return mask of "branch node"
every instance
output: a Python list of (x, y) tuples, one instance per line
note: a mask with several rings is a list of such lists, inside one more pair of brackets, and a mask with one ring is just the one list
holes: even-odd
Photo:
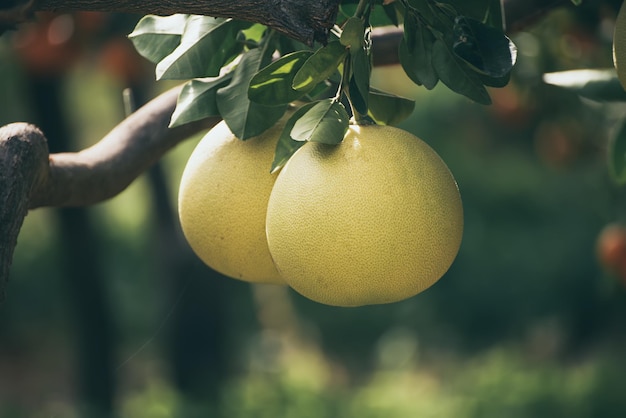
[(0, 128), (0, 301), (3, 300), (13, 254), (19, 232), (28, 211), (30, 196), (35, 187), (41, 182), (48, 172), (48, 157), (49, 153), (45, 136), (37, 127), (26, 123), (13, 123)]

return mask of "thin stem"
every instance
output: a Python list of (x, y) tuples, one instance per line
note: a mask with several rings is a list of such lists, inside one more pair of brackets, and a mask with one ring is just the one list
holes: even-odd
[(368, 8), (372, 8), (371, 7), (372, 0), (360, 0), (358, 4), (355, 12), (354, 17), (360, 18), (362, 19), (365, 13)]

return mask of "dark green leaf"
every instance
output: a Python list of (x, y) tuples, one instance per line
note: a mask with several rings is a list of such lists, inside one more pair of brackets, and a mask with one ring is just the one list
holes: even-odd
[(315, 103), (307, 103), (295, 111), (293, 115), (288, 119), (278, 141), (272, 165), (271, 172), (274, 173), (285, 164), (288, 160), (301, 146), (305, 144), (305, 141), (297, 141), (292, 138), (290, 133), (297, 121), (311, 108), (317, 104)]
[(345, 25), (344, 25), (340, 39), (340, 43), (345, 46), (351, 48), (359, 48), (364, 44), (364, 39), (365, 27), (362, 20), (358, 18), (352, 17), (346, 21)]
[(500, 88), (505, 86), (509, 83), (511, 74), (509, 73), (501, 77), (492, 77), (482, 74), (478, 73), (478, 76), (482, 83), (486, 86)]
[[(257, 103), (269, 105), (272, 104), (284, 104), (298, 99), (307, 93), (307, 91), (297, 91), (292, 88), (293, 82), (295, 75), (313, 53), (305, 50), (295, 52), (284, 56), (270, 64), (257, 73), (251, 80), (248, 92), (249, 99)], [(312, 89), (316, 85), (311, 85)]]
[(625, 121), (622, 121), (609, 142), (608, 155), (610, 173), (616, 182), (621, 185), (626, 184), (626, 125)]
[(501, 0), (440, 0), (453, 6), (460, 15), (469, 16), (493, 27), (503, 30), (503, 13)]
[(571, 0), (573, 4), (577, 6), (583, 3), (581, 2), (584, 0)]
[(221, 68), (240, 52), (244, 46), (236, 40), (237, 33), (252, 24), (230, 19), (220, 19), (204, 16), (192, 16), (188, 20), (179, 46), (169, 55), (159, 62), (156, 68), (157, 79), (185, 79), (218, 76)]
[(342, 104), (331, 99), (327, 99), (318, 102), (307, 111), (303, 116), (298, 119), (290, 133), (291, 137), (295, 140), (300, 141), (307, 141), (318, 142), (328, 144), (337, 144), (341, 142), (348, 128), (349, 122), (349, 116)]
[(238, 37), (239, 41), (247, 45), (256, 47), (260, 42), (267, 29), (266, 25), (259, 24), (255, 24), (243, 30), (238, 33)]
[(217, 105), (221, 115), (232, 132), (240, 139), (246, 139), (258, 135), (273, 125), (279, 120), (286, 110), (286, 105), (276, 106), (266, 106), (251, 102), (248, 98), (248, 87), (252, 78), (271, 56), (271, 48), (263, 49), (259, 48), (244, 53), (234, 72), (230, 84), (217, 90)]
[(349, 93), (349, 99), (353, 109), (361, 115), (366, 115), (368, 112), (368, 103), (369, 95), (364, 96), (360, 90), (357, 85), (354, 77), (351, 77), (349, 83), (348, 89)]
[(453, 30), (455, 39), (453, 47), (455, 53), (479, 72), (493, 78), (498, 78), (503, 77), (511, 71), (516, 59), (516, 49), (514, 44), (504, 34), (501, 30), (486, 25), (475, 19), (462, 16), (456, 18)]
[(589, 69), (558, 72), (544, 74), (543, 79), (545, 83), (569, 89), (583, 97), (593, 100), (603, 102), (626, 102), (626, 92), (622, 87), (614, 67), (607, 69)]
[(369, 95), (369, 108), (371, 117), (379, 124), (391, 125), (395, 125), (410, 116), (413, 111), (416, 103), (410, 99), (393, 95), (389, 93), (378, 91), (372, 91)]
[(399, 26), (401, 17), (403, 16), (403, 12), (401, 2), (394, 2), (390, 4), (383, 5), (383, 10), (391, 23), (395, 26)]
[[(359, 113), (363, 114), (367, 114), (368, 99), (370, 87), (370, 78), (371, 68), (369, 56), (363, 47), (350, 48), (352, 75), (350, 82), (350, 88), (351, 100), (358, 91), (363, 107), (358, 108)], [(355, 87), (357, 91), (353, 91)]]
[(405, 24), (408, 15), (413, 15), (414, 18), (416, 18), (415, 13), (418, 12), (421, 17), (431, 24), (434, 24), (436, 19), (434, 10), (431, 5), (429, 0), (407, 0), (412, 9), (407, 9), (407, 14), (405, 14)]
[(400, 40), (399, 51), (399, 56), (400, 62), (407, 76), (415, 83), (423, 86), (430, 90), (435, 87), (439, 79), (432, 63), (432, 50), (435, 39), (432, 33), (419, 21), (411, 17), (405, 18), (404, 37)]
[(334, 41), (327, 44), (326, 46), (319, 49), (310, 57), (296, 74), (293, 83), (294, 90), (308, 91), (316, 85), (331, 76), (336, 70), (340, 63), (342, 63), (347, 53), (346, 48), (338, 41)]
[(311, 91), (306, 94), (304, 98), (307, 101), (315, 101), (335, 96), (339, 85), (339, 81), (335, 82), (332, 78), (324, 82), (320, 83)]
[(433, 48), (433, 65), (441, 81), (452, 90), (482, 104), (491, 104), (491, 100), (488, 93), (478, 75), (445, 44), (441, 39), (435, 41)]
[(150, 15), (144, 16), (136, 25), (132, 33), (128, 35), (139, 54), (146, 58), (154, 63), (158, 62), (168, 55), (179, 45), (188, 15), (177, 14), (172, 16), (164, 17)]
[(232, 77), (232, 72), (221, 77), (206, 79), (195, 79), (186, 83), (179, 94), (176, 108), (171, 118), (169, 127), (173, 127), (211, 116), (219, 116), (220, 112), (217, 106), (216, 95), (218, 89), (228, 84)]

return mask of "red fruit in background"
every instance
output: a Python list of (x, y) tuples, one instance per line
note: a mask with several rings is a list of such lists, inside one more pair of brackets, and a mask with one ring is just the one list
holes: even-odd
[(621, 279), (622, 283), (626, 284), (626, 226), (616, 223), (606, 225), (599, 235), (597, 241), (597, 254), (600, 262), (605, 269)]
[(22, 26), (14, 38), (14, 46), (19, 58), (27, 71), (33, 74), (45, 76), (62, 74), (75, 63), (81, 53), (80, 46), (76, 38), (76, 30), (74, 17), (69, 14), (56, 15), (51, 13), (44, 13), (39, 15), (38, 21)]

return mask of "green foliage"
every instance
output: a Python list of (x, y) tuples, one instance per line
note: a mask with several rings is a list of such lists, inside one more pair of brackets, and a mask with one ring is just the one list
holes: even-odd
[(325, 99), (317, 103), (313, 106), (296, 121), (291, 131), (291, 138), (297, 141), (308, 141), (317, 142), (334, 145), (340, 142), (348, 129), (349, 117), (343, 105), (332, 99)]
[(237, 41), (236, 36), (239, 31), (251, 25), (250, 24), (228, 19), (220, 19), (203, 16), (190, 16), (187, 20), (179, 45), (168, 55), (159, 62), (156, 67), (156, 74), (157, 80), (166, 79), (181, 79), (218, 76), (222, 67), (229, 62), (243, 49), (243, 45)]
[[(400, 61), (407, 74), (415, 83), (432, 90), (440, 80), (452, 90), (482, 104), (490, 104), (491, 100), (485, 87), (500, 84), (494, 81), (509, 74), (516, 60), (516, 50), (514, 44), (503, 34), (500, 8), (495, 6), (493, 2), (478, 1), (437, 3), (426, 0), (404, 0), (404, 37), (399, 50)], [(469, 16), (459, 14), (458, 10), (465, 10)]]
[(271, 172), (275, 172), (287, 162), (289, 158), (296, 150), (306, 143), (302, 141), (297, 141), (291, 136), (291, 132), (296, 122), (317, 103), (312, 103), (308, 103), (298, 108), (288, 120), (284, 128), (278, 141), (273, 163), (271, 168)]
[(304, 50), (294, 52), (283, 56), (267, 66), (254, 75), (250, 82), (248, 93), (249, 99), (257, 103), (264, 104), (286, 104), (299, 99), (307, 93), (301, 90), (295, 90), (293, 87), (295, 76), (305, 63), (313, 54), (311, 51)]
[(171, 53), (180, 43), (188, 15), (179, 14), (166, 17), (160, 17), (149, 15), (144, 17), (129, 36), (139, 54), (146, 58), (154, 63), (158, 63)]
[(232, 78), (232, 72), (220, 77), (199, 79), (195, 79), (184, 85), (179, 95), (177, 106), (171, 118), (170, 127), (178, 126), (193, 121), (212, 116), (219, 116), (220, 114), (217, 104), (217, 90), (229, 84)]
[(298, 100), (318, 103), (303, 112), (295, 112), (298, 119), (287, 125), (290, 132), (284, 132), (278, 146), (274, 170), (283, 164), (297, 147), (292, 141), (318, 141), (335, 144), (343, 140), (349, 118), (359, 123), (397, 124), (411, 113), (414, 105), (410, 99), (375, 90), (370, 86), (371, 66), (371, 27), (404, 24), (404, 35), (399, 48), (400, 61), (410, 80), (432, 90), (440, 81), (454, 91), (482, 104), (492, 102), (485, 86), (504, 86), (515, 61), (515, 47), (502, 31), (502, 13), (499, 0), (450, 1), (418, 0), (399, 0), (384, 6), (382, 0), (341, 1), (337, 22), (326, 44), (312, 49), (284, 37), (260, 25), (229, 19), (190, 15), (178, 15), (166, 17), (146, 16), (138, 24), (130, 37), (141, 54), (156, 63), (156, 79), (190, 80), (183, 89), (170, 125), (176, 126), (208, 116), (221, 116), (238, 138), (246, 139), (259, 134), (274, 124), (284, 113), (287, 104)]
[(391, 95), (387, 93), (373, 89), (369, 94), (369, 114), (377, 123), (385, 125), (395, 125), (399, 123), (410, 116), (415, 107), (415, 102), (409, 99)]
[(246, 139), (258, 135), (270, 127), (280, 119), (286, 109), (286, 105), (268, 106), (252, 102), (248, 99), (248, 87), (251, 79), (271, 57), (272, 48), (256, 48), (243, 55), (239, 64), (234, 68), (232, 81), (226, 86), (221, 88), (217, 91), (217, 106), (224, 120), (234, 134), (241, 139)]

